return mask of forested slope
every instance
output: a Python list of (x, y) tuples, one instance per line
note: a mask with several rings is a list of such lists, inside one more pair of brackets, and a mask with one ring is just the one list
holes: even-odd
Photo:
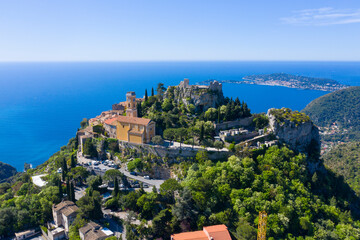
[(328, 153), (323, 156), (324, 162), (331, 170), (343, 176), (344, 176), (345, 180), (354, 190), (360, 197), (360, 142), (352, 142), (344, 144), (337, 146)]

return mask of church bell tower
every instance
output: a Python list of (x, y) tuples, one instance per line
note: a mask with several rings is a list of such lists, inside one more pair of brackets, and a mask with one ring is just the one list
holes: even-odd
[(137, 111), (136, 100), (136, 96), (135, 92), (131, 91), (132, 92), (127, 92), (126, 97), (126, 116), (133, 117), (137, 117)]

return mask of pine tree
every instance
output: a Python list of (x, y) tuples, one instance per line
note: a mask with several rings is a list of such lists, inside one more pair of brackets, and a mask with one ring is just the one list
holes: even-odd
[(71, 158), (71, 168), (75, 168), (76, 167), (76, 163), (74, 155), (72, 153)]
[(145, 102), (148, 100), (148, 96), (147, 89), (145, 89)]
[(236, 106), (240, 106), (241, 104), (239, 99), (238, 96), (235, 100), (235, 104)]
[(154, 88), (152, 86), (151, 95), (152, 96), (154, 96)]
[(118, 194), (119, 192), (119, 186), (117, 177), (115, 177), (114, 180), (114, 186), (113, 195), (115, 198)]

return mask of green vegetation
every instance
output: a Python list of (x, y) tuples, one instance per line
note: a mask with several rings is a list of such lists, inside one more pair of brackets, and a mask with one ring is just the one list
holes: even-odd
[(8, 164), (1, 162), (0, 163), (0, 181), (8, 178), (13, 176), (17, 173), (16, 169)]
[[(140, 116), (151, 119), (156, 122), (156, 127), (157, 135), (161, 136), (165, 139), (172, 141), (178, 141), (182, 143), (213, 146), (212, 139), (215, 133), (213, 127), (209, 130), (209, 125), (213, 125), (214, 122), (232, 121), (242, 118), (251, 116), (250, 110), (245, 102), (240, 102), (239, 98), (234, 99), (225, 98), (217, 108), (208, 108), (205, 112), (200, 108), (195, 106), (189, 102), (192, 98), (186, 99), (186, 104), (182, 101), (176, 98), (175, 87), (170, 87), (166, 90), (163, 83), (159, 83), (157, 89), (157, 94), (149, 97), (137, 108)], [(154, 138), (154, 141), (161, 142), (159, 138)], [(201, 134), (201, 129), (204, 128), (204, 134)]]
[(258, 221), (258, 211), (265, 210), (269, 214), (267, 239), (360, 239), (360, 225), (358, 211), (359, 201), (340, 177), (335, 176), (331, 171), (317, 171), (311, 174), (307, 170), (307, 160), (304, 154), (297, 154), (285, 147), (269, 147), (271, 148), (250, 151), (246, 156), (232, 156), (226, 161), (210, 162), (206, 151), (201, 151), (197, 154), (195, 162), (189, 163), (184, 162), (183, 174), (178, 174), (180, 182), (173, 179), (166, 180), (160, 187), (160, 194), (155, 191), (147, 193), (141, 189), (137, 191), (120, 191), (117, 196), (107, 201), (106, 205), (114, 209), (126, 209), (134, 212), (139, 221), (152, 220), (152, 226), (126, 224), (126, 228), (133, 239), (162, 237), (166, 239), (174, 232), (199, 230), (204, 226), (216, 224), (225, 224), (237, 239), (256, 239), (256, 229)]
[(327, 137), (328, 141), (332, 139), (336, 141), (339, 140), (360, 140), (360, 101), (359, 103), (360, 95), (360, 87), (350, 87), (348, 88), (331, 93), (318, 98), (309, 103), (303, 111), (305, 113), (310, 116), (310, 117), (315, 124), (321, 127), (330, 127), (333, 123), (337, 123), (340, 129), (347, 129), (347, 132), (333, 135)]
[(356, 193), (360, 197), (360, 142), (352, 142), (350, 143), (342, 144), (337, 146), (329, 152), (322, 157), (326, 166), (339, 175), (344, 177), (345, 180)]
[(270, 114), (274, 115), (276, 119), (279, 123), (283, 123), (284, 121), (288, 121), (293, 122), (297, 124), (305, 123), (310, 121), (310, 117), (305, 114), (297, 111), (292, 111), (291, 109), (287, 108), (283, 108), (281, 109), (271, 109)]

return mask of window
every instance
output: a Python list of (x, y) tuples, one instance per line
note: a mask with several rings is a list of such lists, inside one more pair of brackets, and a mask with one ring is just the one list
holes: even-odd
[(135, 98), (134, 97), (133, 102), (135, 102)]

